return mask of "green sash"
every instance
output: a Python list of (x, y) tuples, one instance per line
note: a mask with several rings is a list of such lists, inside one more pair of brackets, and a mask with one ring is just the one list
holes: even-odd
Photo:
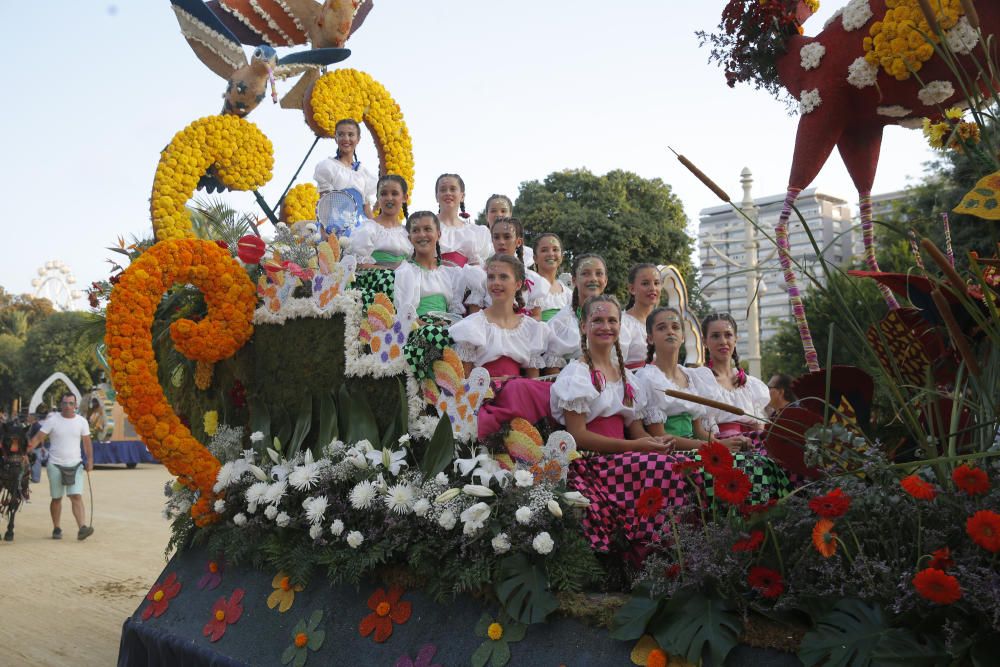
[(376, 250), (371, 254), (376, 264), (399, 264), (408, 258), (404, 255), (394, 255), (385, 251), (380, 250)]
[(667, 421), (663, 425), (666, 434), (678, 437), (690, 438), (694, 437), (693, 423), (691, 415), (685, 412), (668, 417)]
[(447, 300), (443, 294), (431, 294), (421, 298), (417, 307), (417, 316), (422, 317), (431, 311), (435, 311), (448, 312), (448, 306)]
[(553, 318), (561, 309), (559, 308), (553, 308), (541, 311), (541, 318), (543, 322), (547, 322)]

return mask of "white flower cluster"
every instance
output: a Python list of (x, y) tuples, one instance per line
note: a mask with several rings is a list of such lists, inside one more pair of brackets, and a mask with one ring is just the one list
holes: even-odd
[(219, 461), (226, 461), (234, 459), (239, 455), (242, 445), (243, 427), (234, 427), (224, 424), (219, 424), (207, 448)]
[(943, 80), (937, 80), (929, 83), (918, 92), (918, 98), (925, 106), (935, 106), (946, 101), (955, 94), (954, 88), (950, 81)]
[(842, 24), (845, 30), (849, 32), (863, 27), (874, 15), (870, 6), (868, 0), (851, 0), (842, 13)]
[(950, 50), (957, 54), (966, 55), (970, 54), (979, 42), (979, 34), (970, 24), (967, 17), (963, 16), (958, 21), (954, 27), (945, 33), (945, 37)]
[(900, 105), (894, 105), (890, 106), (879, 106), (876, 110), (877, 115), (896, 118), (901, 118), (909, 115), (913, 112), (909, 109)]
[(826, 50), (825, 46), (819, 42), (812, 42), (803, 46), (800, 50), (800, 64), (803, 69), (810, 70), (819, 67), (822, 59), (825, 54)]
[(799, 101), (799, 110), (801, 115), (808, 114), (820, 106), (822, 102), (818, 89), (813, 89), (811, 90), (803, 91)]
[(870, 63), (863, 57), (858, 57), (848, 68), (847, 82), (857, 88), (862, 89), (876, 84), (878, 72), (878, 66)]

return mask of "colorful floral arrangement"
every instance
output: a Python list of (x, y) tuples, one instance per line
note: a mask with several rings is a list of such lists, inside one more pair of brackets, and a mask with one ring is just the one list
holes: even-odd
[(185, 205), (207, 173), (227, 187), (234, 190), (251, 190), (261, 187), (271, 179), (273, 164), (273, 150), (271, 142), (253, 123), (233, 115), (216, 115), (198, 119), (176, 134), (162, 153), (155, 173), (150, 204), (151, 217), (157, 240), (192, 238), (190, 213)]
[(191, 434), (171, 408), (159, 383), (151, 333), (154, 315), (162, 295), (176, 284), (191, 283), (203, 292), (208, 315), (198, 323), (183, 318), (171, 324), (170, 333), (177, 349), (188, 358), (199, 362), (212, 363), (231, 356), (245, 343), (252, 333), (252, 315), (255, 302), (254, 288), (245, 271), (227, 252), (211, 241), (185, 239), (160, 242), (139, 256), (123, 273), (113, 291), (108, 308), (105, 340), (110, 358), (111, 378), (120, 401), (149, 449), (184, 485), (204, 493), (191, 509), (195, 518), (208, 520), (212, 488), (219, 463)]
[(286, 194), (282, 201), (281, 220), (290, 224), (301, 221), (314, 221), (316, 217), (316, 209), (319, 198), (319, 191), (313, 183), (302, 183), (291, 188)]
[(923, 121), (923, 133), (930, 146), (937, 149), (949, 149), (963, 152), (966, 148), (974, 146), (980, 142), (980, 128), (978, 123), (964, 121), (964, 110), (953, 106), (945, 111), (944, 118), (936, 123), (926, 117)]
[[(886, 13), (881, 21), (876, 21), (869, 27), (869, 36), (865, 37), (863, 43), (866, 59), (870, 64), (880, 66), (890, 75), (899, 80), (906, 80), (934, 55), (934, 45), (940, 41), (937, 32), (929, 23), (920, 6), (919, 0), (886, 0)], [(934, 12), (935, 19), (941, 30), (948, 30), (956, 26), (960, 17), (964, 15), (960, 0), (940, 0), (930, 4)]]
[(323, 75), (314, 85), (304, 105), (306, 121), (319, 137), (334, 137), (336, 123), (341, 119), (350, 118), (364, 123), (372, 133), (381, 163), (381, 174), (397, 174), (405, 179), (411, 192), (415, 191), (411, 138), (399, 107), (385, 88), (366, 73), (345, 67)]

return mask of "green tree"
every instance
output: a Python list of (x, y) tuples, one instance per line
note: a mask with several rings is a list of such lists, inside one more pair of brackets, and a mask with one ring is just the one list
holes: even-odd
[(16, 336), (5, 333), (0, 333), (0, 408), (9, 409), (17, 398), (22, 395), (19, 389), (19, 382), (20, 362), (24, 341)]
[(616, 170), (599, 177), (584, 169), (553, 172), (542, 181), (522, 182), (513, 213), (524, 223), (528, 244), (541, 232), (554, 232), (562, 239), (565, 255), (564, 271), (569, 271), (574, 257), (587, 252), (596, 252), (606, 259), (609, 274), (608, 291), (623, 299), (627, 296), (626, 282), (628, 269), (636, 263), (647, 262), (678, 265), (689, 285), (694, 284), (691, 257), (693, 240), (685, 231), (687, 222), (681, 202), (661, 179), (644, 179), (631, 172)]
[[(84, 338), (83, 333), (92, 325), (93, 317), (87, 313), (77, 312), (55, 313), (30, 329), (22, 351), (20, 363), (20, 389), (24, 395), (30, 395), (48, 376), (57, 371), (63, 372), (82, 390), (88, 390), (99, 376), (99, 367), (91, 346)], [(61, 386), (52, 390), (53, 394), (61, 390)]]

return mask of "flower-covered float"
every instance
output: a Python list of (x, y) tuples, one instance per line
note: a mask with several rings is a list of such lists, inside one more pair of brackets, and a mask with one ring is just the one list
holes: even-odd
[[(818, 370), (800, 379), (797, 393), (808, 400), (770, 423), (766, 440), (773, 456), (811, 480), (793, 493), (754, 504), (747, 480), (726, 449), (707, 442), (684, 474), (686, 502), (677, 507), (654, 485), (635, 498), (635, 516), (656, 528), (652, 540), (594, 552), (583, 534), (581, 520), (592, 500), (567, 486), (576, 446), (569, 434), (517, 418), (486, 442), (477, 440), (477, 412), (492, 392), (487, 374), (466, 371), (453, 349), (424, 349), (416, 369), (402, 351), (415, 318), (395, 310), (390, 294), (363, 295), (354, 284), (357, 266), (335, 237), (316, 238), (317, 189), (310, 183), (291, 184), (279, 205), (264, 210), (278, 225), (266, 240), (252, 218), (210, 219), (187, 204), (197, 187), (255, 190), (271, 179), (274, 146), (246, 117), (253, 108), (232, 102), (222, 115), (203, 117), (176, 134), (161, 154), (150, 203), (155, 240), (127, 250), (131, 262), (110, 282), (106, 341), (117, 395), (146, 445), (177, 479), (165, 489), (175, 555), (123, 630), (120, 664), (343, 664), (347, 665), (666, 664), (989, 664), (1000, 638), (999, 501), (996, 443), (999, 360), (985, 352), (1000, 341), (995, 260), (974, 260), (961, 276), (933, 245), (921, 275), (870, 274), (914, 306), (894, 310), (866, 336), (882, 364), (871, 371), (898, 387), (899, 409), (923, 458), (898, 462), (868, 423), (872, 377), (855, 369)], [(316, 136), (329, 137), (339, 118), (355, 118), (375, 134), (382, 172), (414, 177), (411, 142), (399, 108), (381, 85), (357, 70), (321, 71), (353, 28), (339, 24), (340, 41), (317, 30), (335, 18), (363, 17), (371, 3), (204, 3), (174, 0), (180, 26), (199, 57), (238, 86), (263, 59), (265, 80), (292, 64), (304, 76), (288, 105), (303, 109)], [(276, 47), (309, 42), (316, 53), (271, 62), (265, 51), (242, 71), (235, 54), (249, 31)], [(752, 3), (747, 12), (778, 11), (779, 37), (796, 36), (803, 3)], [(838, 19), (846, 32), (869, 27), (870, 4), (853, 0)], [(801, 49), (802, 70), (821, 69), (836, 41)], [(822, 95), (803, 100), (803, 113), (814, 113)], [(926, 418), (940, 409), (946, 396), (949, 420)]]

